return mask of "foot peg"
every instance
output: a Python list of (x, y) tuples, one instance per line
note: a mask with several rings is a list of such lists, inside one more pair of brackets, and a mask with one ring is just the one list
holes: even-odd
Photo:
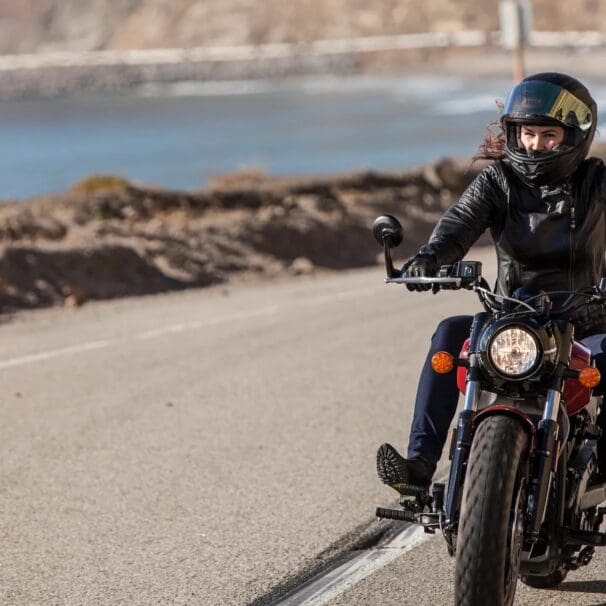
[[(444, 502), (445, 486), (443, 483), (435, 483), (432, 487), (432, 492), (430, 497), (427, 488), (411, 485), (402, 485), (400, 503), (404, 508), (415, 511), (422, 511), (427, 508), (434, 513), (438, 513), (442, 511)], [(406, 497), (415, 497), (413, 501)]]
[(401, 521), (405, 521), (413, 523), (417, 522), (415, 514), (413, 512), (404, 510), (397, 510), (377, 507), (376, 512), (376, 516), (381, 519), (389, 519)]
[(430, 496), (426, 488), (413, 485), (404, 485), (399, 489), (401, 492), (400, 505), (404, 508), (400, 510), (381, 508), (376, 508), (376, 515), (378, 518), (395, 520), (408, 522), (422, 525), (427, 533), (434, 533), (436, 528), (440, 527), (440, 520), (443, 515), (443, 501), (445, 488), (444, 484), (437, 483), (433, 485), (432, 496)]
[(429, 498), (428, 491), (429, 487), (403, 483), (399, 483), (392, 486), (397, 489), (402, 497), (413, 497), (422, 499)]

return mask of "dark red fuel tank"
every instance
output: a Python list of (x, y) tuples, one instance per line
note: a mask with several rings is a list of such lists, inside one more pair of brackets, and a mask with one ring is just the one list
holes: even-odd
[[(582, 386), (577, 379), (567, 379), (564, 385), (563, 398), (567, 406), (567, 411), (569, 416), (573, 415), (578, 412), (589, 403), (591, 395), (591, 390)], [(589, 350), (581, 344), (575, 341), (572, 348), (570, 368), (574, 370), (580, 370), (590, 365), (591, 359), (591, 355)], [(457, 371), (457, 384), (460, 391), (465, 394), (467, 369), (462, 366), (458, 366)], [(469, 339), (466, 339), (459, 355), (461, 359), (468, 359)]]
[[(459, 390), (464, 394), (466, 389), (466, 384), (467, 368), (463, 366), (458, 366), (457, 371), (457, 385)], [(468, 357), (468, 352), (470, 339), (467, 337), (463, 345), (460, 353), (458, 358), (466, 360)]]

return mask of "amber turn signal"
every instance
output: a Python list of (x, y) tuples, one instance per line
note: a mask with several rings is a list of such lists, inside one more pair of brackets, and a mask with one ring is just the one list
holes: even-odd
[(586, 367), (579, 372), (578, 380), (581, 385), (586, 388), (594, 388), (600, 383), (601, 379), (601, 375), (598, 369), (593, 367)]
[(432, 357), (431, 362), (432, 369), (439, 374), (444, 374), (448, 373), (452, 371), (454, 367), (454, 356), (449, 353), (444, 351), (436, 352)]

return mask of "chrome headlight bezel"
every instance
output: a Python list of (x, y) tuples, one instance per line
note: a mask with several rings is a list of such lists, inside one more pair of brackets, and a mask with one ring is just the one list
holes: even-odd
[[(522, 381), (536, 374), (543, 364), (544, 357), (543, 352), (544, 352), (542, 340), (535, 330), (528, 325), (517, 323), (507, 323), (496, 327), (492, 326), (493, 330), (489, 330), (483, 339), (484, 345), (483, 349), (485, 354), (484, 358), (493, 372), (507, 381)], [(531, 364), (524, 372), (516, 374), (512, 374), (505, 371), (494, 359), (491, 350), (495, 340), (505, 332), (511, 330), (519, 330), (532, 339), (536, 352), (534, 360)]]

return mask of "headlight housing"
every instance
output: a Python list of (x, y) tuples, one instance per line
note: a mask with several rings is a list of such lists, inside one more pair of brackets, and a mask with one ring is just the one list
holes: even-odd
[(541, 347), (538, 338), (530, 331), (523, 327), (510, 325), (502, 328), (491, 337), (487, 348), (491, 364), (497, 372), (508, 378), (519, 379), (530, 375), (536, 368), (540, 362), (541, 356)]

